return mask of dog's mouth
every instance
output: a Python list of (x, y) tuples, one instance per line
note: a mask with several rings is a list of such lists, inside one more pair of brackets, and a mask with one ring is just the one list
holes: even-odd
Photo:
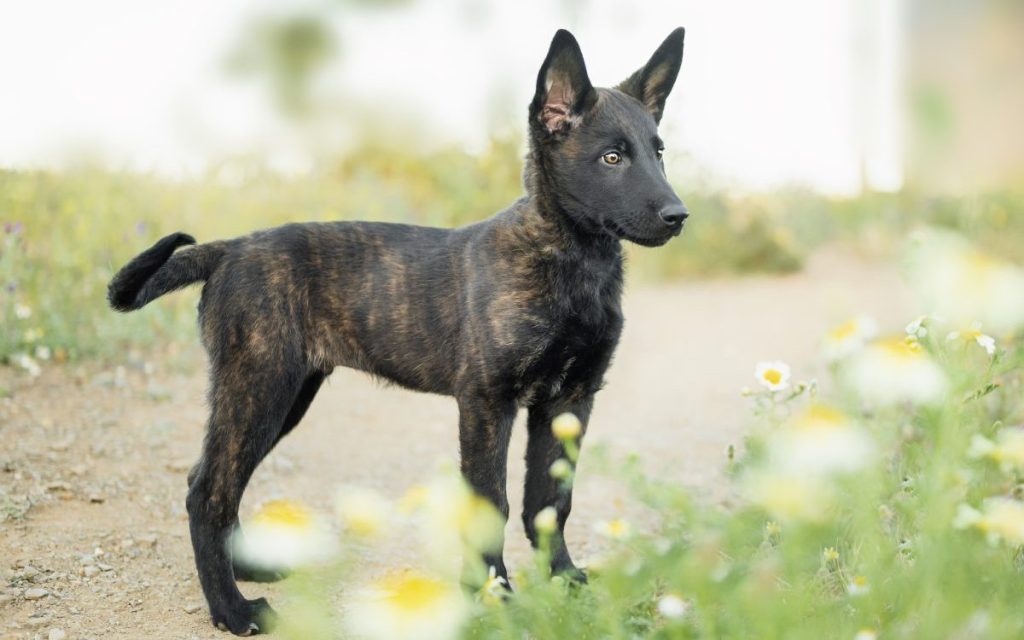
[(672, 238), (680, 234), (683, 228), (683, 224), (665, 229), (668, 232), (658, 237), (649, 237), (639, 236), (631, 233), (618, 224), (611, 220), (605, 220), (602, 224), (608, 233), (617, 238), (627, 240), (636, 244), (647, 247), (656, 247), (664, 245)]

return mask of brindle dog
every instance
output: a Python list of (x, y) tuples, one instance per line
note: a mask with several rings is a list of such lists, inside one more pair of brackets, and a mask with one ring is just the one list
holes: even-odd
[[(138, 309), (160, 296), (190, 284), (205, 281), (198, 310), (202, 341), (210, 356), (211, 411), (202, 457), (189, 475), (187, 507), (198, 575), (215, 624), (241, 636), (259, 632), (270, 610), (264, 598), (249, 601), (237, 590), (236, 579), (265, 577), (233, 564), (227, 540), (237, 525), (237, 511), (246, 483), (261, 460), (301, 419), (327, 375), (338, 365), (359, 369), (411, 389), (454, 396), (458, 403), (461, 470), (468, 483), (507, 518), (506, 461), (511, 428), (519, 406), (528, 409), (527, 467), (523, 521), (530, 541), (538, 543), (533, 517), (547, 505), (557, 509), (558, 530), (552, 543), (551, 570), (582, 580), (562, 537), (572, 498), (547, 471), (565, 452), (551, 430), (552, 417), (572, 411), (585, 426), (621, 332), (622, 240), (657, 247), (679, 234), (689, 213), (666, 180), (657, 126), (681, 65), (684, 29), (673, 31), (646, 65), (614, 89), (592, 87), (577, 40), (566, 30), (557, 31), (539, 73), (529, 113), (530, 146), (525, 169), (526, 196), (490, 219), (455, 230), (363, 222), (289, 224), (240, 238), (197, 245), (182, 232), (168, 236), (127, 264), (109, 284), (109, 303), (120, 312)], [(508, 575), (500, 552), (482, 559), (501, 576)]]

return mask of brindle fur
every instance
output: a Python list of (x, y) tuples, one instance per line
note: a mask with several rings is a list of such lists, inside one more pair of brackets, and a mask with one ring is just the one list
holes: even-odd
[[(554, 415), (574, 412), (585, 426), (621, 331), (622, 238), (649, 246), (661, 245), (679, 233), (687, 212), (665, 179), (656, 127), (682, 61), (683, 29), (675, 30), (644, 67), (616, 89), (592, 88), (578, 44), (569, 32), (558, 31), (538, 75), (536, 95), (529, 109), (530, 149), (525, 168), (526, 196), (490, 219), (455, 230), (363, 222), (290, 224), (231, 240), (198, 245), (187, 234), (170, 235), (123, 267), (109, 286), (109, 303), (120, 311), (136, 310), (160, 295), (195, 282), (205, 281), (199, 306), (201, 337), (210, 359), (210, 418), (202, 457), (189, 476), (187, 506), (197, 568), (214, 623), (239, 635), (259, 632), (271, 611), (264, 599), (246, 600), (236, 587), (236, 578), (273, 579), (244, 567), (233, 568), (227, 538), (237, 526), (237, 511), (245, 486), (260, 460), (300, 421), (326, 376), (338, 365), (358, 369), (410, 389), (453, 396), (458, 402), (461, 470), (468, 483), (507, 518), (506, 461), (511, 427), (518, 408), (527, 407), (529, 436), (523, 521), (531, 543), (538, 544), (533, 517), (549, 504), (557, 510), (558, 530), (552, 544), (551, 569), (581, 579), (562, 537), (572, 498), (547, 471), (565, 453), (549, 427)], [(508, 575), (500, 552), (482, 559), (501, 576)], [(619, 152), (622, 162), (609, 165), (607, 152)]]

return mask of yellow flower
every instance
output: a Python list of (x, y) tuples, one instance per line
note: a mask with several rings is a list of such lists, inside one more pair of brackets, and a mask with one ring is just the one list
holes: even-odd
[(347, 487), (340, 490), (335, 501), (335, 511), (340, 521), (347, 531), (357, 536), (366, 538), (378, 536), (389, 528), (393, 519), (391, 506), (385, 498), (376, 492), (371, 490), (351, 487)]
[(234, 552), (248, 564), (267, 569), (283, 569), (314, 563), (328, 559), (335, 552), (337, 544), (335, 538), (320, 519), (307, 508), (299, 503), (285, 500), (274, 500), (264, 504), (241, 529), (233, 534), (231, 543)]
[(632, 528), (629, 522), (621, 518), (617, 518), (610, 521), (599, 522), (596, 526), (597, 531), (603, 535), (612, 539), (621, 540), (628, 538), (632, 532)]
[(851, 384), (867, 401), (882, 405), (891, 405), (906, 402), (921, 404), (931, 404), (942, 398), (947, 386), (947, 382), (943, 371), (927, 354), (916, 341), (908, 342), (901, 339), (888, 339), (873, 343), (864, 349), (851, 363), (848, 373)]
[(852, 596), (859, 596), (867, 594), (871, 589), (866, 577), (862, 576), (855, 576), (847, 586), (847, 593)]
[(827, 564), (831, 564), (839, 561), (840, 556), (837, 550), (833, 547), (826, 547), (822, 554), (823, 561)]
[(950, 342), (974, 343), (984, 349), (989, 356), (995, 356), (996, 346), (994, 338), (981, 332), (981, 325), (978, 323), (973, 323), (969, 329), (950, 332), (945, 339)]
[(580, 434), (582, 430), (582, 425), (579, 419), (574, 414), (566, 412), (559, 415), (552, 422), (552, 430), (555, 436), (560, 440), (571, 440), (577, 438)]
[(429, 576), (410, 571), (386, 575), (356, 594), (346, 608), (344, 619), (345, 626), (352, 635), (370, 640), (394, 640), (402, 638), (415, 638), (419, 640), (451, 640), (457, 637), (471, 610), (460, 589), (453, 585)]
[(860, 315), (845, 322), (835, 327), (826, 333), (822, 340), (824, 355), (829, 360), (838, 360), (844, 358), (857, 351), (865, 345), (867, 341), (877, 336), (877, 325), (873, 319), (865, 315)]
[(791, 372), (789, 365), (784, 362), (779, 361), (759, 362), (755, 368), (755, 377), (758, 382), (770, 390), (775, 391), (784, 389), (788, 386)]
[(780, 535), (782, 531), (782, 527), (777, 522), (773, 521), (768, 521), (765, 525), (765, 532), (768, 536), (772, 536), (772, 537)]
[(1016, 428), (1003, 428), (997, 434), (994, 441), (987, 439), (980, 435), (973, 436), (967, 455), (972, 458), (988, 458), (999, 464), (1004, 471), (1009, 471), (1015, 468), (1024, 468), (1024, 429)]
[(984, 500), (980, 510), (973, 508), (966, 504), (961, 504), (953, 523), (954, 527), (959, 529), (976, 528), (985, 534), (989, 544), (995, 544), (1002, 539), (1011, 545), (1018, 546), (1024, 544), (1024, 504), (1019, 501), (1003, 497), (995, 497)]
[(855, 425), (842, 412), (821, 404), (814, 404), (770, 435), (766, 444), (768, 461), (773, 468), (791, 473), (817, 475), (852, 472), (864, 467), (870, 460), (874, 451), (874, 444), (868, 433)]

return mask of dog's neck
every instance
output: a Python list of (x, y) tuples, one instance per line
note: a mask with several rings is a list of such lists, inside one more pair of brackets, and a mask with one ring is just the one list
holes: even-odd
[(549, 176), (554, 173), (543, 168), (536, 149), (532, 148), (526, 159), (524, 169), (524, 184), (526, 191), (525, 201), (529, 215), (537, 217), (531, 224), (536, 230), (536, 238), (552, 246), (565, 250), (577, 251), (586, 254), (604, 256), (614, 259), (621, 255), (621, 241), (598, 226), (584, 224), (569, 212), (557, 196), (559, 192), (557, 186), (551, 183)]

